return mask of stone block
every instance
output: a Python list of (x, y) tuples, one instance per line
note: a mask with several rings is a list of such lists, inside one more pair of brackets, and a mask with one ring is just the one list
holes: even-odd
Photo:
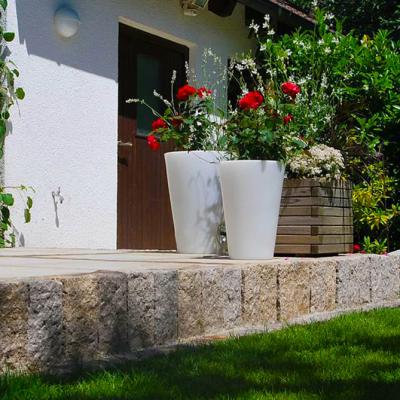
[(136, 272), (129, 275), (128, 280), (128, 336), (129, 346), (131, 351), (153, 346), (155, 342), (154, 334), (155, 330), (154, 321), (155, 308), (154, 275), (151, 271), (145, 271), (143, 272)]
[(26, 369), (30, 362), (27, 356), (26, 348), (28, 341), (28, 287), (26, 283), (12, 283), (0, 282), (0, 371), (15, 370)]
[(155, 344), (162, 345), (170, 344), (176, 342), (178, 335), (178, 275), (176, 271), (156, 271), (154, 274), (154, 338)]
[(400, 261), (398, 257), (388, 256), (371, 256), (371, 301), (375, 302), (395, 300), (400, 297)]
[(242, 322), (242, 295), (241, 291), (242, 279), (242, 273), (240, 269), (226, 268), (228, 269), (224, 269), (223, 280), (223, 294), (224, 302), (223, 311), (224, 329), (232, 329), (240, 326)]
[(178, 337), (181, 339), (197, 336), (204, 334), (205, 328), (203, 313), (203, 271), (194, 269), (190, 270), (178, 270)]
[(344, 309), (361, 305), (370, 302), (370, 286), (371, 260), (371, 256), (367, 256), (359, 255), (360, 256), (345, 257), (336, 259), (336, 274), (337, 278), (336, 299), (337, 307)]
[(269, 323), (277, 322), (277, 265), (268, 264), (264, 265), (255, 265), (242, 267), (242, 319), (244, 324), (250, 326), (264, 326)]
[(304, 262), (310, 265), (310, 297), (310, 313), (318, 312), (333, 311), (336, 306), (336, 264), (334, 261), (322, 260), (312, 260)]
[(293, 318), (308, 314), (310, 311), (310, 296), (311, 292), (310, 283), (310, 267), (308, 263), (294, 262), (289, 263), (283, 263), (279, 265), (278, 274), (278, 283), (279, 319), (282, 321), (287, 321)]
[(223, 285), (224, 272), (222, 268), (209, 268), (203, 271), (203, 283), (202, 281), (203, 291), (202, 295), (203, 305), (204, 331), (207, 334), (211, 334), (221, 332), (224, 328), (224, 309), (225, 303)]
[(29, 358), (36, 369), (43, 370), (47, 370), (63, 361), (64, 353), (63, 314), (63, 288), (62, 283), (52, 280), (42, 280), (29, 283), (28, 331), (28, 338), (27, 349)]
[(128, 309), (127, 305), (128, 295), (128, 282), (127, 275), (123, 273), (113, 272), (108, 272), (104, 273), (97, 273), (98, 281), (99, 311), (98, 330), (99, 352), (104, 355), (123, 353), (128, 352)]
[(65, 345), (65, 356), (67, 361), (72, 362), (79, 363), (92, 360), (97, 357), (99, 349), (99, 318), (100, 302), (98, 286), (99, 277), (95, 275), (84, 275), (80, 276), (68, 277), (58, 279), (63, 283), (63, 325)]

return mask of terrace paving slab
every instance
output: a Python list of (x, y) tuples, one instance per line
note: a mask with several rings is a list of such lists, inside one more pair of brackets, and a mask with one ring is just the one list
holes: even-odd
[(16, 248), (14, 249), (1, 249), (0, 254), (0, 280), (4, 280), (21, 278), (46, 277), (65, 275), (84, 274), (100, 271), (108, 271), (129, 273), (146, 270), (156, 270), (189, 269), (207, 267), (226, 267), (287, 262), (288, 258), (277, 258), (270, 260), (245, 261), (247, 260), (232, 260), (227, 257), (220, 257), (189, 254), (177, 254), (176, 252), (116, 250), (54, 249), (34, 249)]

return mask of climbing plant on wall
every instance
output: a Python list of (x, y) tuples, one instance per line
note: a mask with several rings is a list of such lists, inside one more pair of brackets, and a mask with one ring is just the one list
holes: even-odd
[[(10, 108), (14, 105), (16, 101), (24, 99), (25, 93), (23, 89), (15, 85), (15, 81), (19, 76), (19, 72), (15, 65), (7, 55), (7, 43), (13, 41), (15, 37), (15, 33), (4, 30), (2, 23), (0, 26), (0, 50), (1, 54), (0, 59), (0, 159), (2, 159), (4, 154), (4, 146), (7, 130), (7, 122), (10, 117)], [(25, 203), (24, 218), (26, 223), (30, 222), (31, 218), (31, 210), (33, 202), (31, 197), (27, 194), (34, 190), (30, 187), (22, 185), (12, 187), (0, 186), (0, 247), (15, 246), (15, 235), (12, 229), (11, 214), (11, 210), (15, 202), (14, 194), (18, 193), (23, 199)], [(0, 0), (0, 6), (1, 20), (4, 21), (4, 16), (7, 6), (7, 0)]]

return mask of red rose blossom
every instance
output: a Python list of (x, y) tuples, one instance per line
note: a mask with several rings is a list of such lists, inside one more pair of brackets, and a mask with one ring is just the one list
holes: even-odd
[(197, 93), (197, 91), (194, 87), (187, 84), (178, 89), (177, 95), (176, 96), (179, 101), (184, 101), (188, 100), (189, 97), (192, 96)]
[(208, 95), (211, 95), (212, 93), (212, 91), (203, 86), (198, 89), (197, 88), (197, 93), (200, 98), (202, 98)]
[(263, 95), (258, 91), (253, 91), (248, 93), (241, 98), (238, 103), (240, 109), (245, 110), (252, 109), (256, 109), (263, 103), (264, 99)]
[(294, 119), (293, 115), (291, 114), (286, 115), (284, 118), (283, 116), (283, 121), (285, 125), (286, 125)]
[(296, 84), (292, 82), (286, 82), (281, 85), (281, 89), (283, 92), (283, 93), (288, 95), (294, 99), (301, 90), (299, 86)]
[(354, 244), (353, 247), (353, 251), (356, 252), (360, 252), (361, 248), (362, 247), (358, 244)]
[(154, 135), (149, 135), (147, 138), (147, 142), (152, 151), (156, 151), (160, 148), (160, 144), (157, 139)]
[(166, 128), (169, 126), (167, 124), (163, 119), (159, 118), (158, 119), (152, 122), (152, 130), (155, 131), (159, 129)]

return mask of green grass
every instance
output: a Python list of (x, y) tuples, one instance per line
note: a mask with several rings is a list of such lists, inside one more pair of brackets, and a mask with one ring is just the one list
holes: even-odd
[(37, 376), (9, 376), (0, 378), (0, 400), (36, 399), (169, 399), (174, 400), (185, 399), (336, 399), (400, 399), (400, 309), (385, 309), (366, 313), (359, 313), (345, 316), (323, 323), (288, 328), (277, 332), (233, 339), (191, 349), (182, 349), (166, 356), (160, 356), (132, 363), (121, 368), (94, 373), (88, 373), (62, 380)]

